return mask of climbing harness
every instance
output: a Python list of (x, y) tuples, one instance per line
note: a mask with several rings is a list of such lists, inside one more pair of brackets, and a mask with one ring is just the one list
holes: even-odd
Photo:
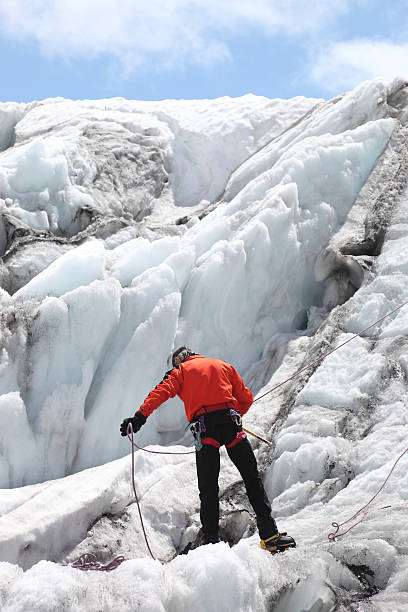
[[(232, 402), (226, 402), (224, 403), (201, 407), (206, 411), (198, 416), (191, 422), (190, 427), (194, 437), (195, 443), (195, 448), (198, 453), (205, 443), (219, 448), (221, 444), (217, 439), (207, 434), (204, 438), (203, 435), (207, 430), (207, 424), (211, 431), (212, 425), (224, 425), (231, 422), (237, 427), (237, 431), (233, 440), (229, 444), (225, 444), (227, 449), (232, 447), (246, 437), (242, 425), (242, 417), (240, 413), (232, 407)], [(208, 414), (211, 422), (206, 424), (205, 418)]]
[[(397, 464), (404, 455), (408, 452), (408, 447), (400, 455), (394, 463), (388, 475), (381, 486), (370, 500), (347, 520), (339, 524), (335, 522), (332, 522), (332, 526), (335, 528), (335, 532), (328, 533), (328, 540), (335, 541), (349, 532), (355, 527), (362, 522), (367, 514), (377, 509), (381, 510), (393, 507), (389, 505), (379, 508), (373, 509), (367, 512), (366, 509), (374, 500), (384, 488), (395, 468)], [(340, 528), (356, 518), (362, 513), (360, 520), (359, 520), (344, 531), (338, 534)]]
[[(328, 534), (329, 540), (334, 541), (348, 532), (363, 521), (368, 512), (366, 509), (379, 494), (385, 486), (400, 459), (408, 452), (408, 447), (397, 459), (384, 482), (369, 502), (346, 521), (341, 523), (331, 522), (336, 531)], [(328, 356), (341, 348), (399, 310), (406, 305), (408, 301), (406, 301), (377, 320), (338, 346), (298, 370), (292, 375), (255, 399), (254, 403), (276, 390), (309, 368), (321, 362)], [(156, 451), (140, 447), (134, 441), (132, 424), (128, 423), (127, 434), (132, 446), (132, 485), (137, 505), (144, 538), (151, 558), (155, 560), (149, 544), (144, 524), (136, 489), (134, 475), (134, 448), (155, 454), (175, 454), (179, 455), (190, 454), (195, 454), (196, 451), (181, 451), (177, 452), (161, 451)], [(111, 571), (117, 567), (126, 559), (120, 555), (106, 565), (102, 565), (97, 562), (95, 554), (85, 553), (72, 563), (71, 567), (84, 570)], [(196, 425), (197, 421), (191, 424), (191, 432), (195, 435), (196, 449), (200, 450), (202, 446), (201, 435), (206, 430), (204, 420), (198, 419), (199, 426)], [(363, 517), (342, 533), (338, 533), (340, 528), (357, 517), (361, 512)], [(237, 424), (242, 424), (241, 415), (231, 408), (230, 413)], [(270, 442), (248, 430), (243, 428), (244, 431), (271, 446)], [(392, 506), (385, 506), (381, 510)]]
[[(134, 439), (133, 425), (129, 423), (126, 432), (132, 448), (131, 457), (132, 468), (131, 466), (132, 486), (138, 510), (142, 530), (147, 548), (152, 559), (156, 560), (151, 549), (148, 539), (145, 527), (135, 484), (135, 475), (134, 460), (135, 448), (149, 453), (167, 455), (171, 454), (178, 455), (182, 455), (195, 454), (196, 451), (157, 451), (148, 449), (138, 446)], [(126, 559), (122, 556), (117, 557), (106, 565), (102, 565), (97, 562), (96, 556), (92, 553), (84, 553), (70, 565), (71, 567), (85, 571), (91, 570), (104, 571), (111, 571), (115, 569)], [(202, 449), (201, 434), (207, 430), (204, 421), (204, 415), (201, 415), (195, 422), (191, 423), (191, 427), (192, 433), (196, 432), (195, 444), (196, 450)]]

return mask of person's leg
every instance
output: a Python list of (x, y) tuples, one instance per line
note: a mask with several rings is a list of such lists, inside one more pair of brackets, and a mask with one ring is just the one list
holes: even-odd
[(218, 541), (219, 509), (219, 504), (218, 493), (219, 495), (218, 481), (220, 466), (219, 448), (209, 444), (203, 444), (201, 450), (196, 452), (196, 463), (199, 491), (201, 504), (200, 513), (200, 517), (204, 534), (205, 543)]
[(233, 446), (227, 448), (228, 455), (239, 471), (244, 482), (249, 500), (253, 508), (256, 515), (258, 528), (261, 539), (269, 538), (278, 532), (275, 521), (271, 516), (271, 506), (266, 494), (261, 478), (258, 471), (256, 459), (251, 446), (248, 440), (245, 438)]
[(275, 522), (271, 515), (271, 507), (258, 472), (256, 460), (250, 444), (247, 439), (245, 439), (232, 446), (226, 448), (231, 459), (239, 470), (244, 482), (250, 502), (256, 514), (258, 530), (261, 540), (261, 547), (272, 553), (281, 552), (296, 546), (295, 540), (285, 533), (279, 533)]

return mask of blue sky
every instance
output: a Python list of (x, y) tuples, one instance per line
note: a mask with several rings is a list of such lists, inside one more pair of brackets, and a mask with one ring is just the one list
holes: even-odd
[(283, 98), (299, 95), (327, 98), (349, 89), (366, 79), (382, 76), (390, 79), (397, 75), (408, 78), (408, 0), (384, 1), (374, 0), (44, 0), (0, 0), (0, 55), (1, 81), (0, 100), (28, 101), (58, 96), (75, 99), (121, 96), (125, 98), (155, 100), (167, 98), (212, 98), (225, 95), (238, 96), (246, 93)]

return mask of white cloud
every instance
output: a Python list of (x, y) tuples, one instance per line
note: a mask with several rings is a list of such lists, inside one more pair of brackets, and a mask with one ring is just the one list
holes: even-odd
[(408, 43), (397, 43), (367, 39), (357, 39), (350, 41), (335, 43), (325, 49), (320, 50), (318, 54), (314, 56), (310, 66), (310, 76), (330, 93), (352, 88), (362, 81), (380, 76), (390, 80), (396, 76), (408, 78)]
[(302, 0), (0, 0), (0, 27), (4, 34), (14, 39), (36, 41), (46, 55), (70, 58), (105, 56), (119, 59), (124, 69), (129, 71), (138, 66), (173, 67), (187, 62), (200, 63), (212, 63), (229, 58), (228, 40), (235, 34), (244, 34), (252, 27), (267, 35), (279, 34), (308, 36), (319, 31), (347, 9), (351, 0), (311, 0), (307, 3)]

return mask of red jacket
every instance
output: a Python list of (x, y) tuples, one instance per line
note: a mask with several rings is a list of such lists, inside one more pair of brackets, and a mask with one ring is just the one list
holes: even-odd
[(144, 401), (140, 409), (143, 415), (147, 417), (165, 401), (177, 395), (181, 398), (184, 403), (187, 418), (190, 423), (202, 407), (227, 402), (232, 402), (233, 406), (242, 415), (247, 412), (253, 401), (253, 396), (251, 392), (245, 385), (241, 377), (231, 364), (218, 359), (207, 358), (200, 355), (192, 355), (180, 364), (178, 368), (171, 370), (159, 384), (152, 390)]

